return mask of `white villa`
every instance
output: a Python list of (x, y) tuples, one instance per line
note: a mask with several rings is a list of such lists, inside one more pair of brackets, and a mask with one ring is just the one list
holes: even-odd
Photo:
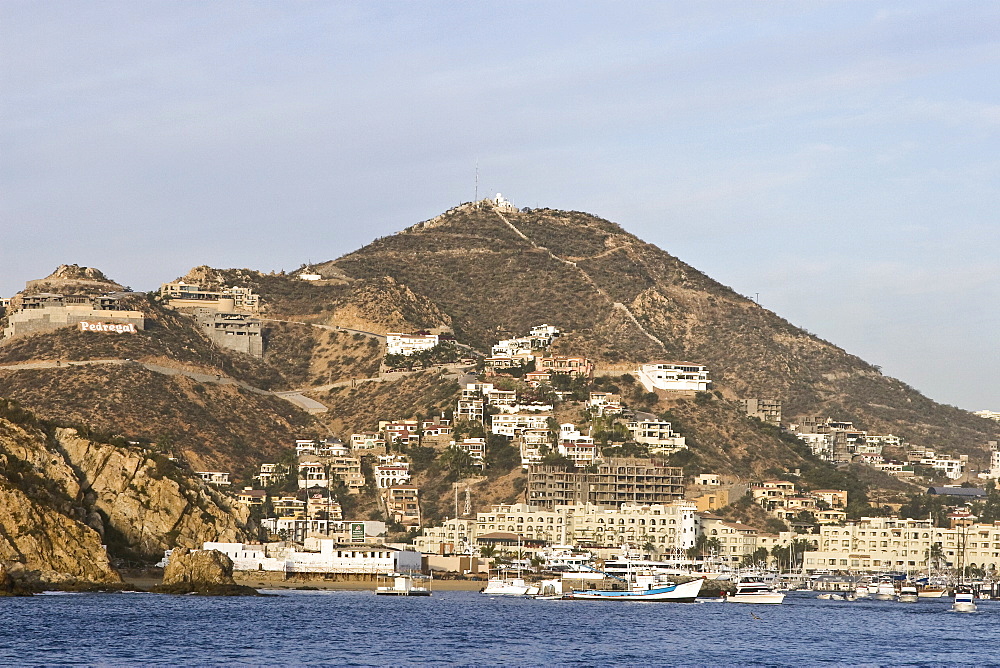
[(439, 344), (439, 336), (435, 334), (426, 334), (418, 333), (414, 334), (394, 333), (386, 333), (387, 354), (399, 354), (408, 356), (421, 351), (430, 349)]
[(651, 362), (641, 365), (637, 372), (638, 379), (645, 389), (651, 393), (657, 390), (678, 391), (707, 391), (711, 382), (708, 378), (707, 366), (686, 362)]

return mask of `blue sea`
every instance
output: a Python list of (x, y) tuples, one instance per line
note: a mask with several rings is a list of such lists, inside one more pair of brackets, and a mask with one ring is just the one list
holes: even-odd
[(836, 665), (1000, 665), (1000, 602), (982, 601), (976, 614), (950, 613), (950, 599), (924, 600), (914, 604), (876, 601), (846, 602), (816, 600), (811, 593), (791, 593), (780, 606), (709, 603), (681, 604), (637, 602), (542, 601), (484, 596), (476, 592), (440, 591), (428, 598), (378, 597), (367, 591), (282, 591), (270, 598), (214, 598), (133, 593), (43, 595), (25, 599), (0, 599), (0, 663), (7, 665), (388, 665), (742, 665), (791, 666)]

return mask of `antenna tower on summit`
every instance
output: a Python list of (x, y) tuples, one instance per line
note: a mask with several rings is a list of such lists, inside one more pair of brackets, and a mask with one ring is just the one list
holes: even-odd
[(475, 179), (475, 195), (474, 202), (478, 202), (478, 195), (479, 175), (478, 158), (476, 162)]

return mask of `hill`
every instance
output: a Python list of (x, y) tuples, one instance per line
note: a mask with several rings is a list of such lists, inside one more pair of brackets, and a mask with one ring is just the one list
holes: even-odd
[(502, 335), (526, 332), (530, 326), (546, 322), (574, 333), (560, 344), (563, 352), (587, 353), (602, 366), (631, 364), (656, 359), (692, 360), (708, 365), (715, 384), (728, 397), (762, 397), (783, 399), (785, 416), (827, 415), (854, 422), (862, 428), (901, 436), (911, 442), (946, 451), (973, 455), (981, 464), (986, 441), (998, 439), (998, 425), (954, 407), (935, 403), (901, 381), (882, 375), (879, 368), (794, 325), (664, 251), (624, 231), (619, 225), (585, 213), (544, 209), (502, 212), (482, 203), (460, 207), (315, 268), (365, 282), (389, 278), (435, 305), (450, 318), (458, 339), (484, 349)]

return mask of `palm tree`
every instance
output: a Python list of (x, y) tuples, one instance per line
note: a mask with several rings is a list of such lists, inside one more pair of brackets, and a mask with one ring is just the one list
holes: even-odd
[(939, 569), (942, 561), (944, 560), (944, 552), (941, 543), (933, 543), (926, 552), (926, 558), (928, 570), (932, 568)]

